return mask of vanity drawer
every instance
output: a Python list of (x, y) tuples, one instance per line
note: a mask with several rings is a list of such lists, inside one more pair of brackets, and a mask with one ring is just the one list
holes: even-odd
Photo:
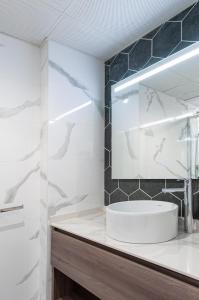
[(101, 248), (69, 235), (52, 229), (52, 266), (98, 297), (103, 300), (164, 300), (180, 300), (187, 299), (194, 300), (199, 299), (199, 288), (190, 284), (169, 276), (160, 272), (121, 256)]

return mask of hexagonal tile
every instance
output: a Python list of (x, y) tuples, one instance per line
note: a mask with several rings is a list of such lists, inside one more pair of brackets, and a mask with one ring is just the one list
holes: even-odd
[(184, 200), (184, 192), (176, 192), (172, 194), (175, 195), (178, 199), (183, 200)]
[(178, 44), (181, 40), (181, 23), (179, 22), (166, 22), (161, 28), (160, 30), (154, 38), (153, 41), (153, 51), (152, 56), (159, 57), (166, 57)]
[(127, 72), (123, 75), (122, 79), (124, 79), (136, 73), (136, 71), (130, 70), (131, 69), (127, 70)]
[(192, 189), (193, 193), (199, 193), (199, 180), (197, 179), (193, 179), (192, 182)]
[(130, 53), (135, 46), (136, 46), (137, 42), (136, 40), (136, 42), (130, 45), (121, 51), (121, 53), (128, 54), (129, 54), (129, 51)]
[(110, 69), (109, 65), (105, 65), (105, 86), (108, 82), (109, 80), (109, 73)]
[(177, 52), (193, 44), (195, 42), (188, 42), (182, 41), (177, 45), (178, 46), (174, 48), (170, 54), (176, 53)]
[(182, 40), (194, 41), (198, 41), (199, 39), (199, 1), (185, 18), (182, 23)]
[(116, 55), (114, 55), (114, 56), (110, 58), (110, 59), (105, 62), (105, 64), (110, 66), (112, 64), (116, 57)]
[(184, 181), (183, 180), (171, 179), (166, 179), (166, 187), (169, 188), (180, 188), (182, 187), (183, 189), (184, 185)]
[(111, 111), (110, 107), (105, 107), (105, 125), (106, 127), (109, 123), (110, 125), (110, 114), (111, 116), (110, 109)]
[(113, 81), (110, 81), (109, 79), (109, 81), (105, 87), (105, 106), (110, 107), (111, 107), (111, 86), (117, 82)]
[(160, 193), (158, 194), (153, 197), (152, 196), (152, 200), (162, 201), (166, 201), (165, 198), (166, 200), (165, 196), (166, 198), (166, 194), (164, 193)]
[(119, 81), (126, 72), (128, 69), (128, 56), (127, 54), (119, 53), (117, 57), (115, 59), (113, 63), (111, 64), (110, 69), (110, 80)]
[(109, 124), (105, 129), (105, 147), (107, 150), (111, 150), (111, 125)]
[(151, 31), (147, 34), (144, 36), (144, 38), (149, 39), (153, 39), (154, 37), (160, 29), (162, 25), (158, 27)]
[[(110, 151), (109, 154), (109, 163), (111, 167), (112, 165), (112, 151)], [(118, 182), (118, 184), (119, 184), (119, 183)]]
[(155, 63), (156, 63), (161, 60), (161, 58), (151, 57), (148, 62), (144, 65), (144, 68), (146, 68), (154, 64)]
[(129, 69), (134, 70), (140, 70), (147, 62), (151, 56), (151, 42), (150, 40), (146, 40), (142, 39), (138, 41), (138, 42), (131, 52), (129, 54)]
[(193, 194), (193, 214), (194, 218), (199, 219), (199, 194), (195, 194), (194, 196)]
[(105, 190), (104, 195), (104, 202), (105, 206), (106, 206), (110, 204), (110, 199), (109, 195)]
[(109, 151), (105, 149), (105, 161), (104, 166), (105, 164), (105, 169), (110, 166), (110, 155)]
[(115, 190), (110, 196), (110, 203), (120, 202), (122, 201), (126, 201), (128, 200), (128, 196), (119, 189)]
[(176, 198), (176, 197), (169, 193), (165, 194), (163, 193), (158, 194), (157, 196), (153, 197), (152, 201), (153, 200), (162, 201), (172, 202), (170, 203), (176, 203), (174, 204), (178, 205), (179, 209), (178, 212), (179, 216), (182, 216), (182, 205), (183, 201), (179, 199)]
[[(166, 182), (166, 187), (169, 188), (183, 188), (184, 186), (184, 182), (183, 180), (167, 179)], [(182, 200), (183, 198), (184, 200), (184, 192), (176, 192), (174, 193), (173, 193), (177, 198)]]
[(195, 4), (192, 5), (188, 7), (188, 8), (184, 10), (180, 13), (171, 19), (171, 21), (182, 21), (188, 14), (192, 8)]
[(140, 188), (144, 191), (149, 195), (152, 197), (161, 192), (163, 187), (164, 189), (165, 187), (165, 180), (163, 179), (152, 179), (148, 180), (142, 179), (140, 181)]
[(139, 190), (137, 191), (131, 195), (129, 196), (129, 200), (150, 200), (151, 198), (147, 195), (143, 192), (145, 191)]
[(131, 180), (119, 180), (119, 188), (123, 191), (129, 195), (131, 194), (139, 188), (139, 180), (137, 179), (133, 179)]
[(111, 178), (111, 167), (110, 167), (106, 169), (105, 172), (105, 191), (109, 193), (111, 193), (118, 188), (118, 180), (114, 179)]

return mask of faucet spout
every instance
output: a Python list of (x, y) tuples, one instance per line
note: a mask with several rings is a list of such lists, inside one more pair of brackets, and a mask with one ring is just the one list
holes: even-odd
[(162, 191), (164, 193), (171, 193), (180, 192), (184, 192), (184, 208), (185, 206), (184, 213), (184, 228), (185, 232), (192, 233), (193, 233), (193, 221), (192, 202), (192, 182), (191, 178), (189, 179), (185, 179), (184, 182), (184, 188), (163, 188)]
[(186, 190), (183, 188), (163, 188), (162, 191), (164, 193), (172, 193), (179, 192), (183, 192)]
[(185, 210), (184, 213), (184, 221), (185, 231), (189, 233), (193, 233), (193, 218), (192, 201), (192, 180), (190, 179), (184, 181), (185, 188), (184, 197)]

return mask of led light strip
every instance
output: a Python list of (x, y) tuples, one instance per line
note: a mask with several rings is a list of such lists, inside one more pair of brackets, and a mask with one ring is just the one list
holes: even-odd
[(182, 120), (188, 118), (197, 117), (199, 116), (199, 112), (197, 110), (196, 112), (192, 112), (178, 116), (174, 117), (172, 117), (160, 120), (148, 123), (141, 125), (138, 127), (129, 128), (128, 132), (129, 131), (141, 129), (143, 129), (159, 125), (166, 123), (173, 122), (180, 120)]
[(189, 52), (184, 54), (179, 57), (175, 58), (172, 60), (168, 62), (167, 62), (160, 66), (153, 69), (153, 70), (146, 72), (146, 73), (124, 83), (114, 89), (114, 93), (115, 91), (116, 93), (141, 81), (159, 73), (174, 66), (191, 58), (199, 54), (199, 47), (195, 49), (190, 51)]

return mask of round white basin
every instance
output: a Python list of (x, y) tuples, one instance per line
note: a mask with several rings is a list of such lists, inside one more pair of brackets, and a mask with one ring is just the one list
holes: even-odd
[(178, 232), (178, 205), (168, 202), (159, 201), (141, 200), (137, 201), (131, 201), (119, 202), (109, 205), (106, 209), (106, 227), (107, 235), (115, 240), (132, 243), (155, 243), (164, 242), (169, 240), (175, 238)]

